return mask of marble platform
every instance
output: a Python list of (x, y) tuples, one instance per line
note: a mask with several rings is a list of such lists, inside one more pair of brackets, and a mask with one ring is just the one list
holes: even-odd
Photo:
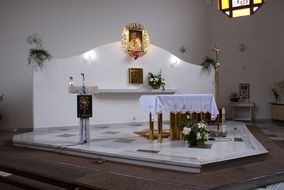
[[(201, 172), (204, 166), (221, 162), (252, 156), (256, 156), (268, 153), (268, 152), (249, 131), (244, 123), (229, 121), (225, 123), (228, 130), (228, 137), (219, 137), (212, 141), (205, 142), (211, 148), (189, 148), (184, 141), (172, 141), (166, 138), (162, 144), (158, 144), (156, 139), (151, 143), (145, 138), (134, 133), (148, 128), (147, 123), (137, 124), (122, 124), (100, 125), (91, 126), (91, 142), (86, 144), (78, 144), (79, 140), (79, 126), (42, 129), (37, 129), (32, 132), (16, 135), (12, 138), (15, 145), (64, 153), (69, 154), (115, 161), (161, 168), (181, 171), (197, 173)], [(168, 124), (164, 124), (164, 129), (169, 128)], [(216, 126), (208, 126), (213, 129)]]

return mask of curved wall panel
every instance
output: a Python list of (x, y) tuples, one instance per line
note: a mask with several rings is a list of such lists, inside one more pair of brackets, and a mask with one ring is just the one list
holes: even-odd
[[(85, 54), (63, 59), (55, 59), (45, 65), (43, 71), (38, 72), (34, 72), (33, 85), (34, 128), (69, 126), (78, 125), (78, 119), (76, 116), (76, 94), (72, 94), (68, 92), (69, 76), (73, 76), (75, 85), (82, 85), (82, 80), (81, 73), (85, 74), (87, 86), (98, 86), (99, 89), (132, 89), (149, 90), (146, 77), (148, 72), (158, 73), (161, 70), (166, 83), (166, 89), (176, 89), (178, 93), (209, 93), (214, 94), (214, 73), (203, 72), (200, 66), (185, 62), (179, 59), (172, 54), (152, 44), (148, 53), (144, 56), (135, 60), (127, 56), (122, 50), (120, 46), (120, 42), (114, 42), (96, 48), (90, 51), (92, 55), (87, 57), (87, 61)], [(147, 121), (148, 115), (139, 109), (138, 104), (138, 100), (141, 94), (111, 94), (101, 94), (93, 95), (93, 116), (90, 120), (91, 124), (117, 123), (132, 122), (134, 117), (136, 121)], [(140, 85), (132, 85), (128, 83), (128, 68), (136, 68), (143, 68), (144, 78), (144, 84)], [(88, 60), (89, 57), (94, 58), (93, 60)]]

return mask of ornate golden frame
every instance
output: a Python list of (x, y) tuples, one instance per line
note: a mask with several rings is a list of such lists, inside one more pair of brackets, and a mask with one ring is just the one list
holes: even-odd
[[(136, 23), (130, 23), (123, 28), (122, 37), (121, 43), (122, 42), (121, 46), (124, 52), (128, 54), (129, 56), (134, 57), (136, 56), (136, 52), (138, 57), (140, 57), (144, 55), (148, 52), (149, 48), (149, 36), (147, 31), (144, 27), (143, 25)], [(137, 51), (131, 50), (130, 47), (129, 42), (130, 44), (130, 33), (136, 32), (140, 34), (142, 39), (140, 39), (141, 41), (141, 50)]]
[(128, 69), (129, 77), (129, 84), (143, 84), (143, 68), (130, 68)]

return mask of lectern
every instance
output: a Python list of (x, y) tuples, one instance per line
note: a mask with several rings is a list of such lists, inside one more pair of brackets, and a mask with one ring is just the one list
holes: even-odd
[(83, 81), (83, 85), (79, 95), (77, 95), (77, 116), (80, 120), (80, 139), (79, 143), (81, 144), (88, 143), (90, 140), (89, 120), (90, 117), (92, 117), (92, 95), (87, 95), (85, 87), (85, 78), (83, 73), (82, 72)]

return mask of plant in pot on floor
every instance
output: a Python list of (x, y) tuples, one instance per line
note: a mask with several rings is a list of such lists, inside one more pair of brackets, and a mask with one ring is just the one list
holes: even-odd
[(208, 139), (208, 132), (206, 128), (207, 128), (207, 124), (203, 121), (198, 122), (194, 120), (189, 120), (191, 121), (186, 121), (181, 123), (179, 126), (179, 130), (181, 133), (184, 140), (188, 145), (189, 147), (193, 146), (204, 145), (206, 140)]

